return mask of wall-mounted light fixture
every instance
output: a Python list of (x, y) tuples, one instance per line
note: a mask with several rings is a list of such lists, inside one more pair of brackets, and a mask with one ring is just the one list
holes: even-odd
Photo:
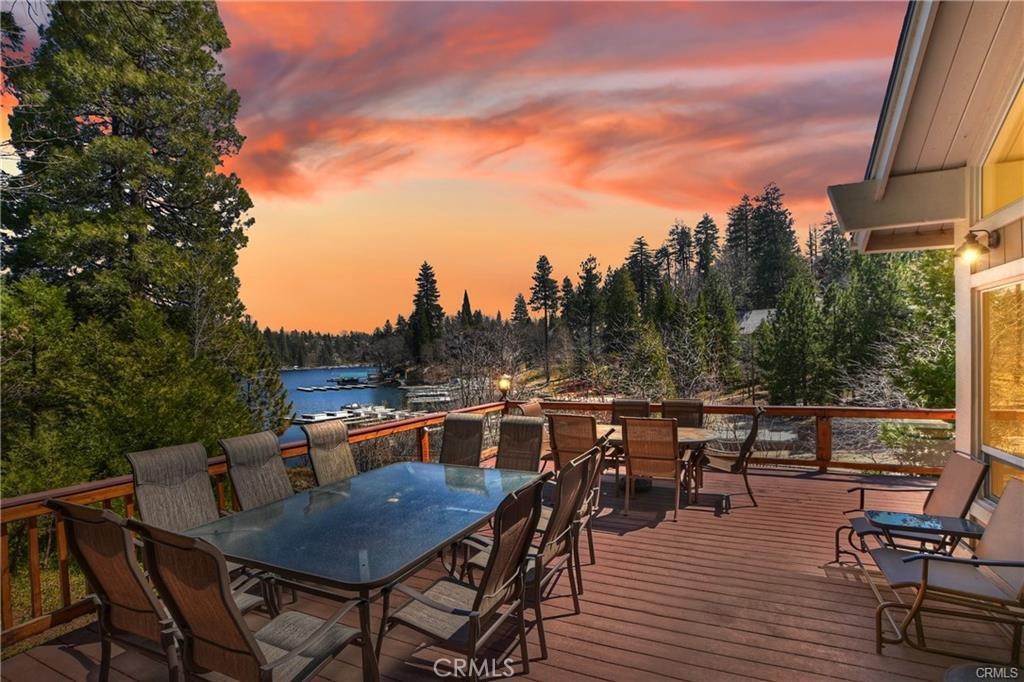
[[(976, 230), (969, 230), (963, 243), (953, 251), (954, 257), (959, 257), (968, 263), (972, 263), (977, 260), (980, 256), (988, 253), (991, 248), (999, 247), (1000, 241), (1000, 236), (998, 231), (992, 231), (981, 229)], [(987, 244), (982, 244), (977, 237), (981, 233), (985, 233)]]
[(501, 394), (501, 397), (503, 401), (507, 400), (507, 395), (511, 388), (512, 378), (510, 375), (506, 374), (498, 378), (497, 383), (497, 387)]

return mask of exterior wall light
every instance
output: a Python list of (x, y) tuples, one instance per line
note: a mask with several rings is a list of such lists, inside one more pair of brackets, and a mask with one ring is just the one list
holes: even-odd
[[(981, 256), (989, 253), (990, 248), (998, 247), (1000, 243), (1000, 236), (998, 231), (980, 230), (969, 230), (963, 243), (953, 251), (954, 257), (959, 257), (968, 263), (973, 263)], [(978, 238), (978, 233), (984, 233), (987, 237), (987, 244), (982, 244)]]
[(501, 394), (502, 401), (506, 401), (508, 393), (510, 390), (512, 382), (512, 376), (505, 374), (497, 379), (497, 387)]

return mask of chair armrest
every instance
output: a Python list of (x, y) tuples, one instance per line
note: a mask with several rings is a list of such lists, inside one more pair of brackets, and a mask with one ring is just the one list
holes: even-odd
[(971, 557), (956, 557), (945, 555), (922, 553), (906, 557), (901, 560), (905, 563), (918, 560), (938, 561), (979, 566), (999, 567), (1024, 568), (1024, 561), (982, 559)]
[(408, 587), (402, 584), (395, 584), (394, 589), (417, 601), (426, 605), (440, 612), (467, 617), (479, 617), (479, 612), (450, 606), (439, 602), (414, 589)]
[(872, 491), (875, 492), (925, 492), (929, 493), (934, 489), (931, 487), (926, 488), (918, 487), (905, 487), (901, 488), (895, 487), (881, 487), (857, 486), (848, 489), (846, 493), (859, 492), (859, 505), (856, 509), (847, 510), (843, 512), (845, 514), (864, 510), (866, 502), (866, 492)]
[(265, 669), (271, 670), (292, 661), (308, 648), (317, 643), (328, 633), (330, 629), (336, 625), (340, 619), (346, 615), (351, 609), (366, 601), (361, 599), (356, 599), (344, 605), (328, 618), (314, 632), (309, 635), (304, 643), (277, 659), (262, 666)]
[(483, 551), (490, 550), (493, 544), (475, 535), (471, 535), (464, 538), (459, 542), (462, 544), (467, 544)]

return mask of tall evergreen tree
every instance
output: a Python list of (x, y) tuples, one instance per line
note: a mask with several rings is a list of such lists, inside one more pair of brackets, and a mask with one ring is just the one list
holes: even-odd
[(558, 308), (559, 293), (558, 284), (552, 277), (553, 268), (546, 256), (541, 255), (537, 262), (535, 271), (532, 277), (531, 296), (529, 303), (532, 309), (543, 314), (543, 343), (545, 370), (545, 378), (550, 382), (550, 332), (552, 320)]
[(429, 361), (433, 356), (434, 345), (440, 338), (445, 314), (439, 303), (440, 295), (434, 270), (428, 262), (424, 261), (420, 267), (416, 280), (417, 288), (413, 300), (413, 310), (410, 320), (410, 351), (417, 362)]
[(603, 343), (606, 351), (612, 353), (620, 352), (624, 345), (628, 344), (630, 336), (636, 332), (640, 324), (640, 302), (633, 280), (626, 268), (618, 268), (606, 279), (604, 295), (605, 303), (605, 325), (603, 337)]
[(754, 207), (749, 196), (745, 193), (738, 204), (729, 209), (723, 258), (728, 265), (729, 281), (737, 306), (746, 309), (750, 307), (751, 290), (753, 286), (752, 277), (753, 266), (752, 262), (754, 251), (753, 241), (754, 229), (753, 213)]
[(682, 220), (676, 220), (670, 229), (669, 236), (669, 243), (675, 260), (677, 277), (684, 278), (690, 273), (695, 258), (693, 236), (689, 227)]
[(797, 245), (792, 216), (783, 203), (783, 193), (775, 183), (769, 183), (755, 199), (752, 212), (753, 280), (755, 284), (752, 293), (752, 304), (760, 308), (774, 307), (782, 290), (795, 270), (797, 257)]
[(526, 300), (522, 293), (518, 293), (514, 302), (512, 315), (510, 319), (511, 322), (518, 325), (528, 325), (531, 321)]
[(646, 307), (648, 300), (648, 296), (652, 289), (656, 280), (656, 270), (653, 260), (653, 255), (645, 238), (641, 236), (635, 239), (627, 257), (626, 266), (632, 279), (639, 298), (641, 309)]
[(694, 240), (696, 255), (696, 271), (701, 280), (706, 278), (717, 257), (719, 249), (719, 233), (717, 225), (711, 216), (705, 213), (697, 224), (694, 231)]
[(473, 326), (474, 318), (468, 295), (468, 290), (464, 290), (464, 295), (462, 305), (459, 316), (459, 321), (462, 326), (466, 327)]
[(590, 254), (580, 265), (580, 269), (578, 273), (578, 284), (574, 295), (577, 313), (580, 319), (581, 326), (585, 331), (583, 338), (586, 344), (586, 352), (590, 359), (594, 359), (597, 352), (596, 335), (603, 316), (604, 303), (601, 290), (602, 277), (598, 269), (597, 259)]
[(821, 284), (826, 290), (833, 285), (846, 279), (851, 264), (852, 252), (849, 240), (843, 232), (833, 213), (829, 211), (825, 215), (819, 229), (820, 236), (819, 255), (815, 272)]

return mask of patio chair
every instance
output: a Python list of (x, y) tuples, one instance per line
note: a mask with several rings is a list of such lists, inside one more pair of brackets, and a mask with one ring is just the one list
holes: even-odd
[(666, 399), (662, 401), (661, 417), (666, 418), (675, 418), (680, 427), (702, 428), (704, 420), (704, 405), (702, 400), (696, 399)]
[[(1024, 480), (1011, 477), (971, 557), (957, 557), (940, 554), (919, 553), (888, 547), (872, 548), (869, 553), (896, 596), (896, 601), (881, 601), (876, 610), (876, 651), (880, 654), (885, 644), (905, 643), (922, 650), (974, 658), (977, 652), (960, 653), (927, 646), (921, 614), (932, 613), (950, 617), (998, 623), (1008, 626), (1011, 632), (1010, 664), (1021, 663), (1021, 643), (1024, 626), (1024, 533), (1021, 529), (1021, 521), (1024, 517)], [(887, 616), (896, 632), (896, 639), (884, 637), (882, 630), (882, 616)], [(910, 588), (916, 593), (912, 604), (902, 603), (897, 588)], [(889, 613), (889, 609), (905, 609), (907, 613), (898, 625)], [(907, 636), (910, 623), (915, 624), (916, 637)]]
[(531, 400), (516, 405), (522, 416), (539, 418), (543, 419), (545, 415), (544, 411), (539, 400)]
[(628, 515), (630, 511), (631, 488), (635, 479), (641, 477), (655, 479), (672, 480), (674, 490), (674, 500), (673, 521), (677, 521), (678, 514), (683, 463), (679, 455), (677, 424), (676, 419), (624, 417), (622, 423), (626, 470), (626, 486), (624, 515)]
[(554, 465), (557, 471), (563, 465), (593, 448), (597, 440), (596, 419), (592, 416), (557, 414), (549, 414), (548, 419)]
[(593, 522), (601, 508), (601, 479), (605, 466), (605, 460), (611, 448), (608, 443), (608, 439), (612, 431), (610, 431), (599, 438), (595, 447), (596, 451), (590, 460), (587, 475), (587, 494), (583, 496), (573, 525), (578, 591), (583, 594), (583, 583), (580, 553), (580, 540), (585, 530), (588, 542), (589, 565), (596, 564), (596, 554), (593, 535)]
[(348, 437), (347, 426), (340, 420), (331, 420), (302, 425), (301, 427), (306, 436), (308, 453), (317, 487), (354, 477), (359, 473), (355, 463)]
[[(846, 492), (859, 492), (859, 507), (843, 513), (848, 515), (864, 511), (867, 492), (927, 492), (923, 505), (922, 513), (942, 516), (965, 517), (984, 480), (989, 465), (972, 458), (965, 453), (954, 451), (946, 460), (942, 473), (935, 486), (930, 488), (916, 487), (880, 487), (856, 486)], [(850, 548), (863, 552), (869, 551), (865, 539), (871, 537), (880, 540), (884, 532), (875, 526), (865, 516), (853, 516), (848, 519), (848, 523), (835, 530), (835, 564), (840, 563), (840, 555), (851, 553), (840, 548), (840, 538), (845, 530)], [(937, 540), (934, 534), (890, 530), (889, 537), (896, 542), (895, 546), (910, 549), (920, 549), (925, 545), (940, 550), (951, 549), (942, 537)], [(854, 536), (858, 538), (858, 544), (854, 544)], [(900, 544), (901, 539), (909, 544)]]
[[(750, 459), (754, 451), (761, 418), (765, 411), (764, 407), (756, 406), (753, 411), (750, 431), (741, 445), (738, 452), (732, 452), (705, 445), (702, 451), (703, 455), (699, 464), (695, 461), (698, 491), (703, 482), (702, 468), (706, 467), (714, 471), (739, 475), (742, 477), (747, 493), (754, 507), (758, 506), (750, 485), (747, 472)], [(725, 495), (722, 499), (722, 506), (725, 511), (731, 509), (731, 496)]]
[(544, 428), (544, 422), (540, 418), (521, 416), (503, 416), (501, 424), (495, 467), (499, 469), (508, 469), (535, 472), (539, 470)]
[[(253, 633), (232, 599), (225, 558), (214, 546), (201, 539), (184, 536), (138, 522), (129, 521), (129, 526), (143, 538), (147, 568), (180, 630), (182, 637), (182, 662), (186, 675), (215, 672), (243, 681), (262, 682), (310, 679), (349, 644), (354, 642), (363, 646), (363, 667), (376, 680), (376, 662), (368, 632), (343, 625), (339, 621), (354, 608), (363, 604), (360, 600), (349, 600), (326, 619), (294, 611), (281, 612)], [(294, 589), (333, 601), (341, 599), (340, 595), (304, 584), (282, 581)]]
[[(423, 593), (400, 583), (392, 588), (408, 597), (409, 601), (391, 613), (388, 599), (384, 600), (381, 627), (378, 640), (378, 651), (387, 631), (397, 625), (404, 625), (428, 637), (441, 647), (467, 656), (469, 664), (468, 675), (471, 680), (479, 680), (479, 672), (475, 660), (478, 652), (510, 616), (518, 621), (523, 674), (530, 672), (524, 615), (525, 601), (525, 565), (540, 514), (543, 478), (506, 497), (496, 511), (492, 544), (489, 559), (477, 586), (448, 576), (437, 579)], [(508, 605), (504, 612), (500, 612), (503, 605)]]
[(611, 423), (614, 425), (621, 425), (624, 418), (630, 417), (645, 418), (650, 417), (650, 401), (642, 399), (629, 399), (619, 398), (612, 401)]
[(443, 464), (448, 464), (478, 467), (480, 465), (484, 431), (484, 415), (474, 414), (450, 413), (445, 416), (441, 451), (439, 462)]
[(168, 667), (168, 679), (176, 681), (183, 679), (181, 675), (177, 631), (173, 621), (160, 602), (136, 560), (136, 549), (124, 519), (113, 512), (48, 498), (44, 503), (63, 521), (70, 550), (93, 592), (91, 596), (96, 606), (101, 648), (99, 680), (106, 682), (110, 675), (112, 643), (135, 650), (155, 659), (165, 661)]
[[(543, 659), (547, 657), (547, 651), (541, 606), (543, 596), (552, 589), (563, 571), (568, 570), (570, 587), (575, 613), (580, 614), (576, 548), (573, 538), (573, 524), (576, 519), (582, 498), (588, 494), (588, 473), (593, 465), (593, 460), (599, 453), (598, 447), (593, 449), (568, 463), (558, 471), (554, 480), (555, 498), (544, 530), (539, 542), (531, 546), (525, 575), (528, 603), (533, 605)], [(472, 580), (474, 571), (484, 570), (490, 561), (492, 542), (475, 536), (467, 539), (466, 543), (479, 549), (463, 567)]]
[(221, 440), (220, 444), (225, 454), (228, 465), (228, 473), (236, 496), (242, 510), (254, 508), (288, 497), (294, 493), (281, 456), (278, 438), (273, 431), (265, 431), (261, 433), (240, 436)]

